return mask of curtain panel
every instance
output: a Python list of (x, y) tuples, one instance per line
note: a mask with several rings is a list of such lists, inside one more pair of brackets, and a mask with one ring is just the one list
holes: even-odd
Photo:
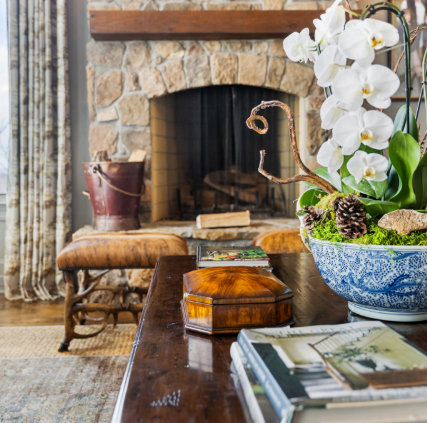
[(63, 295), (63, 290), (61, 275), (56, 266), (56, 256), (71, 238), (71, 164), (66, 16), (65, 0), (8, 0), (8, 21), (10, 77), (11, 126), (7, 203), (4, 275), (6, 297), (11, 300), (22, 299), (29, 301), (38, 299), (51, 300)]

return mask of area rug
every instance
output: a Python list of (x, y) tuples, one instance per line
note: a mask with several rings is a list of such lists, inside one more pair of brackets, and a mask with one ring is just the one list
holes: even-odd
[[(114, 355), (129, 355), (131, 351), (137, 328), (135, 324), (127, 324), (125, 325), (118, 325), (113, 331), (111, 325), (104, 331), (96, 337), (85, 339), (76, 339), (72, 341), (68, 352), (64, 353), (59, 353), (58, 348), (64, 336), (64, 326), (13, 327), (0, 328), (0, 358), (24, 358), (47, 357), (81, 356)], [(97, 326), (78, 326), (76, 329), (79, 333), (86, 334), (95, 330)]]
[[(125, 371), (136, 330), (135, 325), (119, 325), (113, 332), (110, 328), (96, 337), (86, 340), (73, 340), (69, 353), (56, 353), (63, 334), (63, 327), (0, 328), (0, 423), (106, 423), (110, 422), (118, 392)], [(89, 327), (82, 327), (81, 332), (93, 330)]]

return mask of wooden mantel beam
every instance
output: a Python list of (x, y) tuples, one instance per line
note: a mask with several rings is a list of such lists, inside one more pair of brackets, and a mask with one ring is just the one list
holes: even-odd
[(314, 32), (313, 19), (318, 18), (324, 11), (91, 11), (90, 16), (90, 31), (93, 38), (98, 41), (135, 40), (206, 40), (241, 39), (260, 39), (281, 38), (295, 31), (300, 31), (308, 26), (310, 32)]

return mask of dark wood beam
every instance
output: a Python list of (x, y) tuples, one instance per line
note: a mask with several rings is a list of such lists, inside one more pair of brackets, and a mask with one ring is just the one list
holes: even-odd
[(90, 31), (93, 38), (98, 41), (135, 40), (210, 40), (233, 39), (260, 39), (281, 38), (295, 31), (300, 31), (308, 26), (310, 32), (314, 32), (313, 19), (318, 18), (324, 11), (91, 11), (90, 16)]

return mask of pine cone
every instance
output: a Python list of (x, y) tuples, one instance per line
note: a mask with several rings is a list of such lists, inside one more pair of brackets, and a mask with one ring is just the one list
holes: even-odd
[[(325, 215), (325, 211), (319, 208), (312, 206), (309, 207), (307, 206), (302, 207), (307, 214), (304, 217), (302, 223), (309, 233), (311, 233), (313, 228), (315, 224), (320, 222), (324, 219)], [(326, 215), (326, 219), (329, 219), (329, 213), (327, 217)]]
[(335, 221), (341, 235), (348, 239), (352, 238), (353, 239), (359, 238), (367, 233), (366, 211), (363, 204), (359, 201), (355, 195), (351, 194), (344, 197), (338, 204)]
[(343, 199), (343, 197), (338, 196), (334, 198), (334, 199), (331, 203), (332, 208), (335, 214), (337, 212), (339, 204)]

